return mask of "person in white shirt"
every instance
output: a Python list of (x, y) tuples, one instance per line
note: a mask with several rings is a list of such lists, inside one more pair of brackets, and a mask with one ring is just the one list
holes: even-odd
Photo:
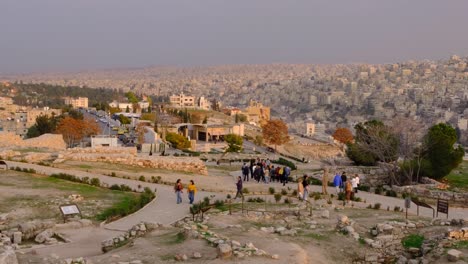
[(360, 186), (360, 179), (358, 174), (355, 174), (356, 183), (357, 187), (356, 186), (355, 193), (359, 192), (358, 191), (358, 187)]
[(357, 191), (357, 186), (358, 188), (357, 182), (357, 180), (358, 182), (357, 177), (353, 177), (351, 180), (352, 188), (353, 188), (353, 192), (356, 193)]

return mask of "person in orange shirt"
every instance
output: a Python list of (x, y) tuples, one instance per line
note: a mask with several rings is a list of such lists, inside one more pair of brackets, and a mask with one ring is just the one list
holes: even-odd
[(188, 192), (188, 197), (191, 205), (192, 203), (193, 205), (194, 197), (194, 196), (197, 191), (196, 187), (193, 180), (190, 180), (190, 183), (187, 188)]
[(347, 204), (349, 204), (351, 199), (352, 190), (353, 190), (352, 186), (351, 181), (347, 181), (345, 182), (345, 186), (346, 200)]

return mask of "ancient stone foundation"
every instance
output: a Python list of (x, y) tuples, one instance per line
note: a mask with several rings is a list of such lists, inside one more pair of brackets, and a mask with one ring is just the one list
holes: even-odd
[(150, 168), (154, 168), (166, 170), (189, 172), (198, 174), (207, 175), (207, 170), (204, 162), (197, 158), (160, 156), (138, 156), (135, 148), (113, 147), (103, 147), (99, 148), (77, 148), (69, 149), (60, 153), (54, 163), (59, 163), (66, 160), (96, 162), (103, 162)]
[(23, 140), (22, 138), (17, 135), (13, 133), (5, 132), (0, 132), (0, 147), (23, 147), (40, 148), (44, 148), (56, 150), (62, 150), (66, 149), (66, 145), (61, 134), (45, 134), (35, 138), (27, 139)]

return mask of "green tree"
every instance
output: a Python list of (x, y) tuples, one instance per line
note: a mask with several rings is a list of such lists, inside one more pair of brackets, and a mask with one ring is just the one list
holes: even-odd
[(189, 140), (185, 137), (176, 133), (172, 133), (172, 132), (166, 134), (166, 140), (172, 144), (175, 148), (180, 149), (186, 149), (191, 147), (191, 144)]
[(128, 105), (126, 107), (126, 111), (124, 112), (129, 113), (130, 111), (130, 109)]
[(28, 130), (27, 135), (28, 138), (36, 137), (47, 133), (53, 133), (55, 130), (57, 126), (58, 120), (57, 122), (57, 117), (54, 115), (49, 116), (47, 115), (39, 115), (36, 119), (36, 121), (34, 125)]
[(463, 161), (464, 151), (461, 145), (454, 149), (454, 145), (457, 140), (457, 135), (454, 128), (447, 124), (439, 123), (439, 124), (432, 126), (429, 130), (425, 138), (426, 153), (425, 158), (425, 166), (423, 166), (423, 174), (435, 179), (440, 179), (447, 175)]
[(131, 122), (130, 118), (127, 117), (122, 114), (119, 115), (119, 120), (121, 124), (130, 124)]
[(130, 103), (134, 103), (132, 104), (138, 103), (139, 100), (137, 96), (133, 92), (129, 91), (130, 92), (125, 93), (125, 95)]
[(226, 152), (239, 152), (242, 150), (243, 140), (241, 136), (234, 134), (229, 134), (224, 137), (224, 138), (228, 145)]

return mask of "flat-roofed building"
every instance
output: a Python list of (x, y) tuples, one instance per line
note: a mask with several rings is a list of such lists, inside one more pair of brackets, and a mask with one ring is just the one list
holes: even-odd
[(175, 106), (178, 107), (195, 107), (195, 97), (193, 96), (187, 96), (182, 93), (178, 95), (174, 95), (170, 96), (170, 103)]
[(64, 97), (65, 105), (72, 105), (73, 108), (88, 108), (88, 98), (86, 97), (80, 97), (76, 98), (68, 97)]

